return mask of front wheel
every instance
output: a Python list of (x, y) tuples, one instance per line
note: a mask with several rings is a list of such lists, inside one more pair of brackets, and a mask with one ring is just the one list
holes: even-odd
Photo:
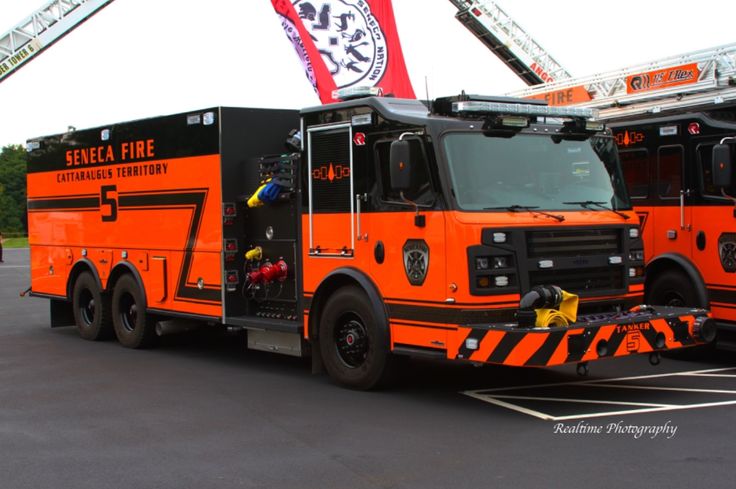
[(650, 283), (647, 292), (646, 303), (654, 305), (659, 305), (675, 307), (706, 307), (706, 304), (700, 304), (691, 281), (681, 272), (674, 270), (668, 270), (657, 275)]
[(145, 302), (143, 293), (136, 281), (131, 275), (125, 275), (117, 281), (114, 287), (112, 302), (112, 313), (114, 330), (119, 342), (125, 347), (137, 349), (151, 347), (156, 342), (155, 326), (152, 319), (145, 310)]
[(377, 387), (388, 379), (392, 365), (388, 327), (384, 318), (377, 318), (369, 301), (362, 289), (355, 286), (347, 286), (338, 290), (328, 299), (320, 319), (319, 332), (320, 350), (325, 368), (332, 379), (339, 384), (356, 389), (367, 390)]

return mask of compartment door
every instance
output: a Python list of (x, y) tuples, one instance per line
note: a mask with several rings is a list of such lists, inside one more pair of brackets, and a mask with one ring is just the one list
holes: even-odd
[(340, 124), (308, 129), (309, 215), (309, 254), (313, 256), (330, 256), (353, 257), (355, 248), (353, 182), (352, 131), (350, 124)]

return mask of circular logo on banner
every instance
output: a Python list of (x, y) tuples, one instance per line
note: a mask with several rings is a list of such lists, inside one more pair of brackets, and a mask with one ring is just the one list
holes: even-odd
[(380, 81), (386, 71), (388, 54), (385, 36), (377, 20), (372, 13), (366, 0), (293, 0), (293, 6), (311, 36), (338, 88), (360, 85), (374, 86)]

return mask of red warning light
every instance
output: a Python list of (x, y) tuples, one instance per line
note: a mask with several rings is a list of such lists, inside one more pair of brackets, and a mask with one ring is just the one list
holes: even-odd
[(688, 131), (690, 135), (699, 135), (700, 133), (700, 127), (699, 123), (695, 122), (693, 122), (688, 125)]

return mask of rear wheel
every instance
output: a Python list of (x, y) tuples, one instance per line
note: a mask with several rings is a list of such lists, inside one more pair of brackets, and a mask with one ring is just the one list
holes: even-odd
[(338, 383), (348, 387), (365, 390), (377, 387), (385, 382), (389, 377), (392, 365), (388, 328), (383, 318), (376, 317), (369, 301), (362, 289), (355, 286), (347, 286), (338, 290), (328, 299), (320, 319), (319, 334), (320, 350), (325, 368), (332, 379)]
[(78, 276), (75, 282), (72, 295), (73, 312), (77, 328), (81, 337), (91, 341), (98, 341), (111, 338), (113, 333), (110, 298), (103, 294), (92, 273), (85, 271)]
[(145, 348), (153, 346), (157, 338), (153, 320), (147, 313), (145, 309), (145, 302), (143, 294), (135, 279), (130, 275), (123, 275), (115, 285), (112, 300), (112, 313), (114, 329), (119, 342), (124, 346), (130, 348)]

